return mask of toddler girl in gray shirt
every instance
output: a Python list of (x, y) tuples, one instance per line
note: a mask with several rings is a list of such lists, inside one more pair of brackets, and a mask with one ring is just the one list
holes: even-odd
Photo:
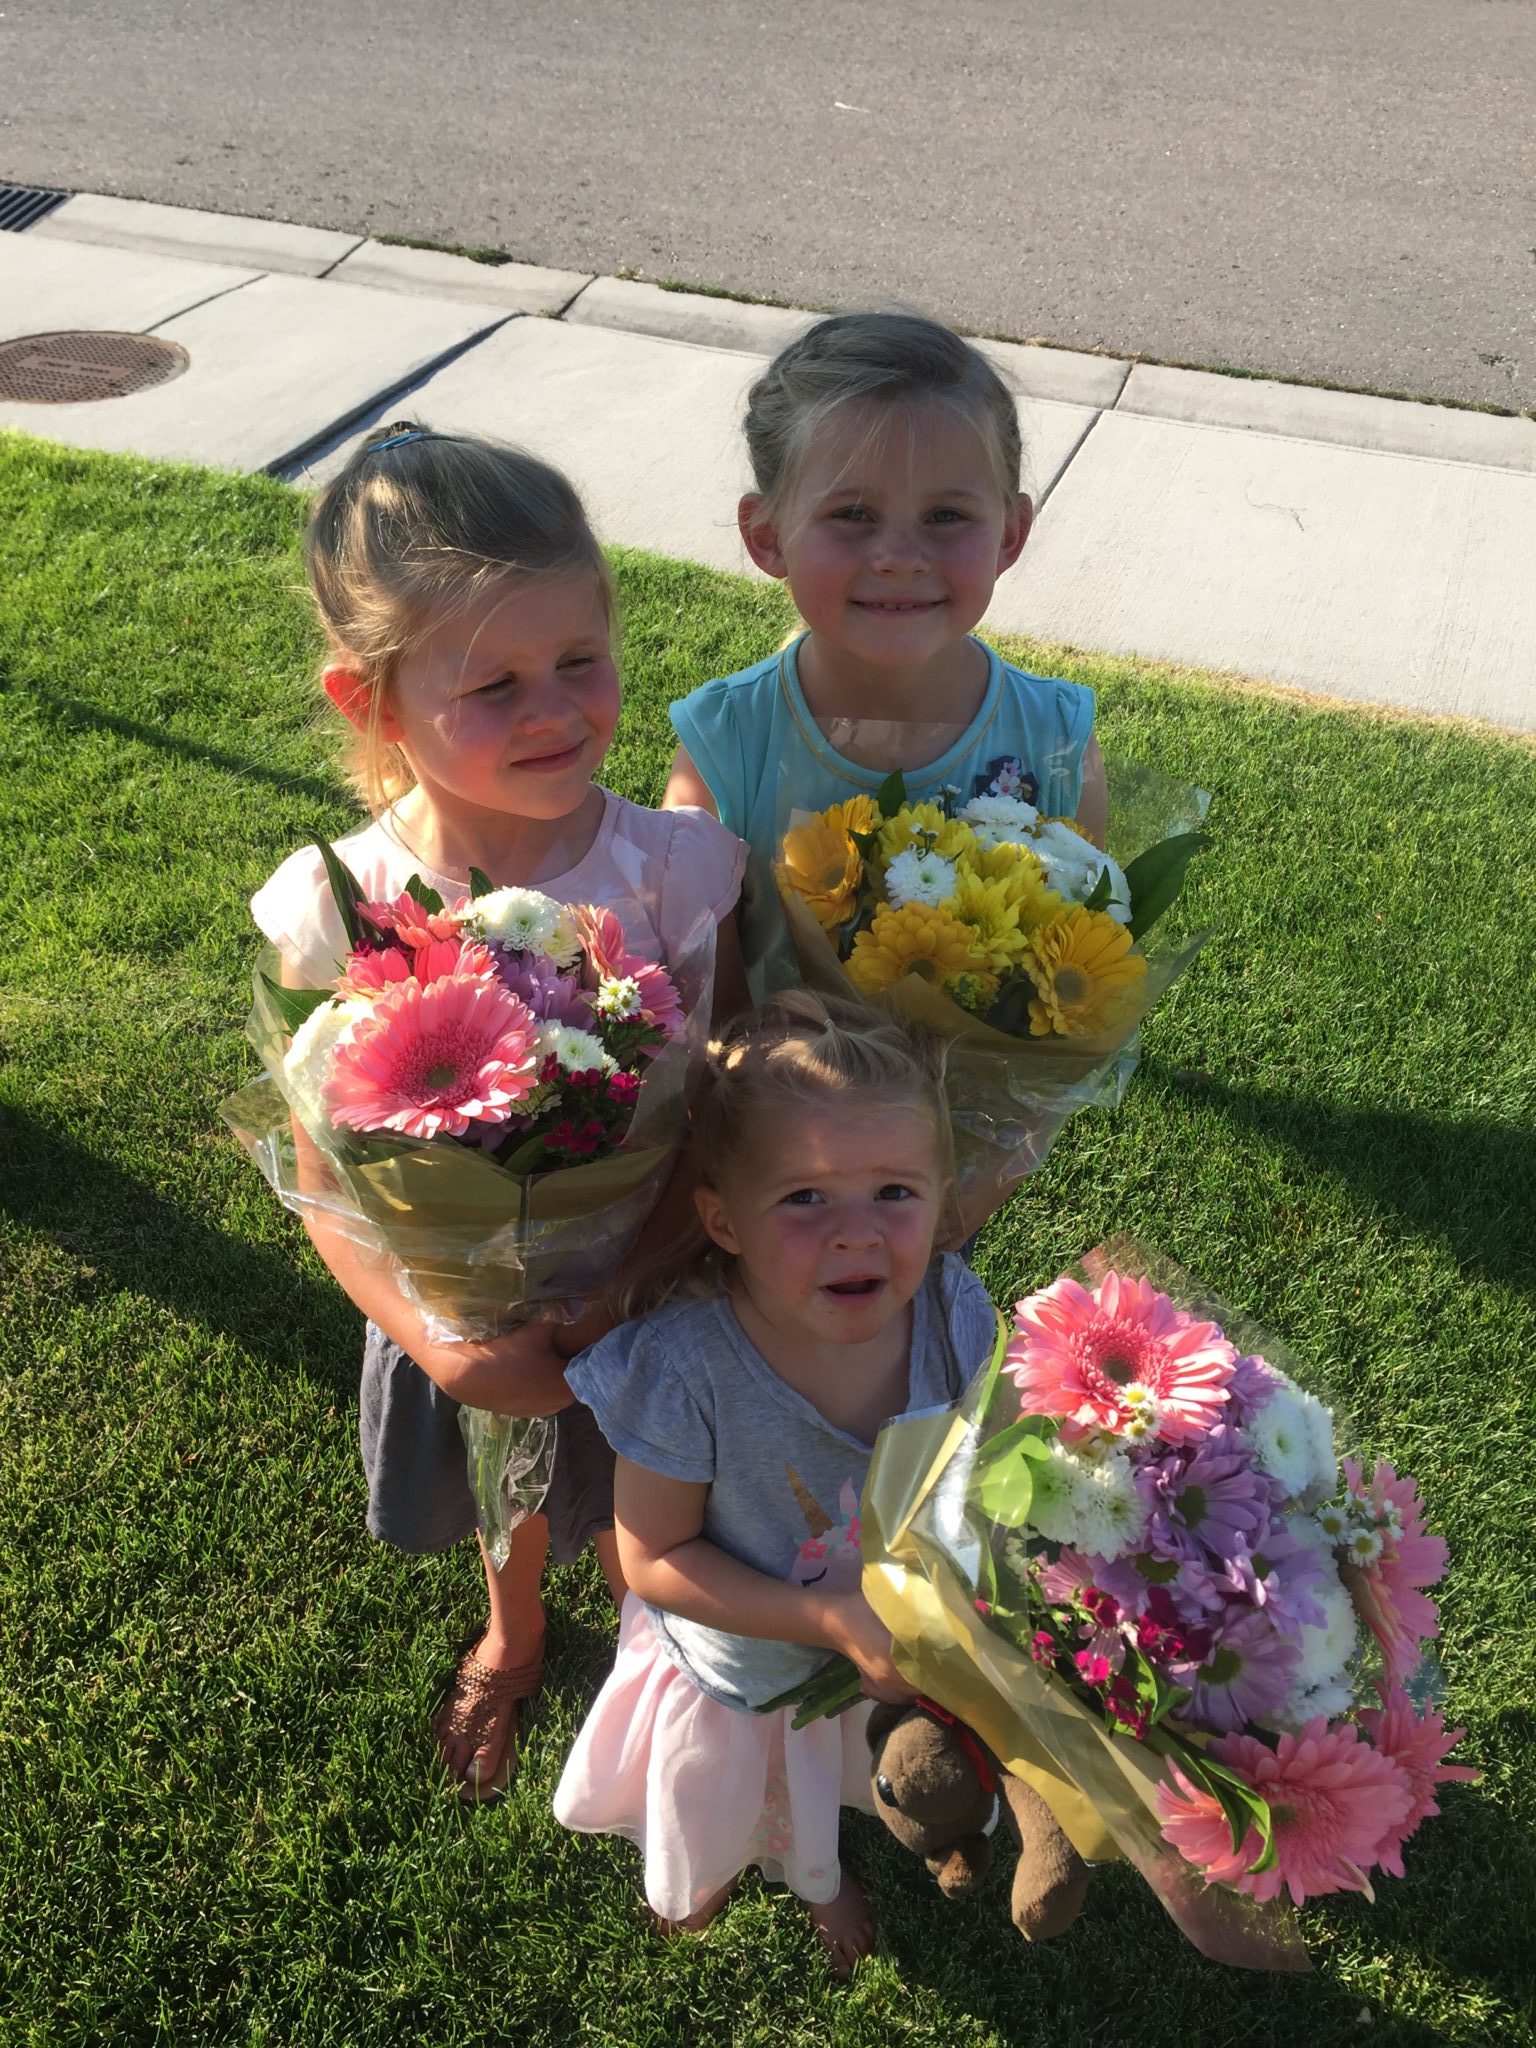
[(877, 1430), (890, 1417), (954, 1401), (990, 1353), (997, 1324), (983, 1287), (957, 1257), (934, 1255), (937, 1234), (951, 1222), (951, 1152), (938, 1049), (902, 1022), (798, 991), (775, 999), (715, 1046), (693, 1133), (701, 1237), (683, 1297), (623, 1326), (575, 1360), (566, 1377), (618, 1455), (614, 1515), (627, 1583), (617, 1660), (578, 1738), (556, 1795), (556, 1815), (572, 1829), (623, 1834), (642, 1846), (647, 1903), (665, 1926), (703, 1926), (753, 1863), (804, 1898), (839, 1975), (873, 1945), (874, 1925), (864, 1893), (838, 1863), (839, 1806), (869, 1806), (868, 1705), (794, 1732), (791, 1709), (756, 1711), (841, 1651), (861, 1668), (870, 1700), (913, 1696), (891, 1661), (891, 1642), (859, 1592), (859, 1496)]

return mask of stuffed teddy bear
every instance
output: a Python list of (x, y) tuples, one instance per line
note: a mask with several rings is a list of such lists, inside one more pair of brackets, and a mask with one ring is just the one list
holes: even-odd
[(968, 1727), (926, 1699), (909, 1707), (876, 1705), (868, 1721), (876, 1812), (899, 1842), (924, 1859), (946, 1897), (960, 1897), (975, 1889), (992, 1865), (992, 1831), (1004, 1811), (1019, 1851), (1012, 1884), (1011, 1917), (1018, 1931), (1031, 1941), (1063, 1933), (1079, 1914), (1090, 1873), (1040, 1796), (1024, 1782), (1004, 1771)]

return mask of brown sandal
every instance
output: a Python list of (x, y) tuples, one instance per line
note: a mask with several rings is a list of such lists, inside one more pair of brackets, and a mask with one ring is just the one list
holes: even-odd
[(459, 1780), (458, 1796), (467, 1803), (486, 1803), (504, 1794), (515, 1766), (517, 1753), (515, 1704), (537, 1692), (544, 1673), (544, 1645), (542, 1637), (536, 1656), (520, 1666), (504, 1669), (485, 1665), (476, 1654), (479, 1644), (462, 1659), (447, 1695), (432, 1724), (440, 1749), (450, 1735), (478, 1745), (486, 1730), (500, 1716), (504, 1729), (502, 1748), (488, 1777), (480, 1770)]

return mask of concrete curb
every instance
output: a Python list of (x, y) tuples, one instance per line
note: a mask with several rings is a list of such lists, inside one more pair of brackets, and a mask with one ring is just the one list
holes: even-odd
[(131, 248), (147, 252), (206, 261), (252, 265), (264, 270), (320, 277), (363, 241), (359, 235), (259, 219), (80, 193), (70, 198), (26, 232), (38, 237)]
[(513, 263), (495, 266), (444, 251), (419, 249), (367, 240), (355, 247), (326, 274), (328, 280), (491, 306), (525, 314), (558, 316), (593, 280), (594, 275)]
[[(31, 235), (305, 275), (390, 291), (443, 298), (739, 353), (770, 356), (817, 315), (808, 312), (662, 288), (652, 283), (523, 264), (485, 265), (444, 251), (411, 249), (347, 233), (99, 195), (77, 194), (27, 232)], [(1031, 344), (976, 338), (1018, 395), (1117, 413), (1536, 474), (1536, 420), (1142, 363)]]
[(1269, 381), (1134, 364), (1115, 408), (1118, 412), (1206, 426), (1227, 427), (1378, 452), (1418, 456), (1441, 461), (1468, 462), (1536, 475), (1536, 421)]

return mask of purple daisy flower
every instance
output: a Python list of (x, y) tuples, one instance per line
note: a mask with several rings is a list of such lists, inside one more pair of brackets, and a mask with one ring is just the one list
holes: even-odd
[(501, 982), (524, 1002), (540, 1020), (591, 1030), (593, 1015), (590, 999), (574, 978), (561, 972), (552, 960), (538, 954), (514, 952), (494, 944), (490, 947)]
[(1247, 1356), (1237, 1360), (1228, 1387), (1228, 1412), (1231, 1421), (1240, 1428), (1246, 1426), (1265, 1403), (1274, 1387), (1283, 1383), (1283, 1377), (1260, 1356)]
[(1149, 1533), (1153, 1550), (1172, 1559), (1199, 1560), (1209, 1556), (1221, 1561), (1252, 1551), (1259, 1536), (1268, 1529), (1275, 1492), (1273, 1483), (1253, 1466), (1251, 1455), (1237, 1431), (1218, 1424), (1192, 1452), (1175, 1452), (1144, 1465), (1136, 1481), (1152, 1512)]
[(1218, 1631), (1208, 1655), (1201, 1663), (1176, 1663), (1169, 1668), (1176, 1682), (1188, 1688), (1192, 1697), (1180, 1711), (1183, 1718), (1217, 1733), (1239, 1732), (1246, 1723), (1273, 1715), (1284, 1705), (1300, 1658), (1299, 1645), (1280, 1634), (1264, 1611), (1233, 1609), (1232, 1618)]

